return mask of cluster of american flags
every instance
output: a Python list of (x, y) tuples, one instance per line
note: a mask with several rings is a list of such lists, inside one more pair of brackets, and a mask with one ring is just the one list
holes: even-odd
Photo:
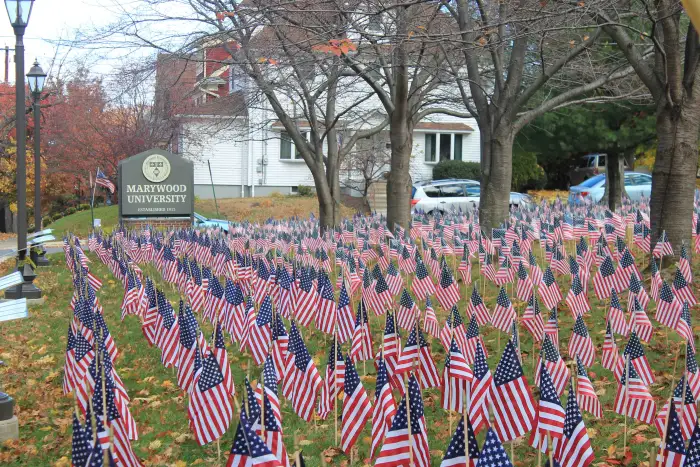
[[(176, 368), (177, 384), (188, 397), (187, 411), (193, 436), (201, 445), (220, 440), (229, 429), (238, 405), (239, 419), (227, 465), (290, 465), (283, 439), (282, 396), (301, 420), (310, 421), (315, 417), (340, 421), (340, 447), (349, 455), (367, 424), (371, 425), (370, 455), (377, 466), (431, 465), (423, 395), (430, 388), (440, 389), (442, 409), (461, 415), (441, 465), (510, 466), (504, 443), (529, 435), (528, 443), (558, 466), (588, 466), (595, 460), (582, 413), (602, 418), (602, 408), (587, 370), (598, 357), (584, 318), (591, 312), (590, 294), (606, 303), (605, 341), (599, 359), (618, 381), (613, 409), (620, 415), (656, 426), (662, 439), (658, 457), (668, 465), (685, 465), (700, 448), (695, 401), (700, 394), (700, 383), (689, 311), (696, 303), (692, 288), (692, 270), (685, 246), (672, 284), (663, 280), (657, 264), (673, 252), (664, 233), (651, 250), (649, 222), (642, 206), (627, 206), (624, 214), (589, 208), (585, 215), (556, 204), (539, 206), (539, 216), (515, 212), (508, 226), (483, 235), (476, 220), (460, 213), (435, 219), (417, 215), (409, 229), (389, 230), (379, 216), (356, 217), (322, 234), (314, 219), (233, 224), (229, 232), (184, 230), (118, 229), (108, 236), (97, 232), (88, 238), (88, 247), (125, 286), (120, 317), (137, 316), (148, 344), (159, 347), (163, 366)], [(119, 428), (127, 441), (136, 437), (136, 426), (128, 412), (128, 397), (111, 363), (117, 356), (95, 294), (98, 280), (90, 275), (78, 239), (66, 239), (66, 259), (75, 276), (74, 319), (69, 330), (65, 391), (70, 392), (78, 383), (96, 392), (94, 381), (100, 377), (113, 392), (118, 418), (102, 417), (104, 426), (119, 425), (111, 430), (113, 453)], [(659, 410), (648, 388), (656, 379), (644, 351), (654, 329), (646, 311), (653, 300), (656, 305), (655, 321), (676, 331), (687, 343), (684, 374), (668, 403)], [(227, 342), (250, 357), (263, 370), (255, 388), (245, 379), (244, 403), (238, 403), (226, 350)], [(519, 332), (523, 327), (541, 348), (532, 380), (539, 390), (536, 399), (522, 365)], [(493, 373), (487, 364), (488, 352), (480, 329), (489, 325), (509, 335)], [(330, 342), (324, 374), (317, 367), (305, 343), (320, 332)], [(565, 305), (575, 319), (566, 350), (571, 368), (560, 352), (558, 310)], [(372, 398), (357, 373), (358, 362), (373, 361), (377, 377)], [(651, 286), (647, 292), (634, 255), (651, 255)], [(443, 370), (439, 371), (430, 342), (434, 338), (445, 350)], [(499, 289), (492, 308), (483, 299), (486, 280)], [(375, 316), (385, 323), (380, 342), (374, 342), (370, 326)], [(136, 457), (113, 455), (117, 464), (138, 465)], [(175, 308), (165, 296), (169, 287), (181, 295)], [(200, 324), (209, 320), (214, 331), (208, 343)], [(142, 268), (149, 263), (160, 272), (159, 277), (147, 277)], [(101, 415), (87, 403), (83, 412), (99, 422)], [(472, 266), (478, 266), (482, 283), (472, 283)], [(622, 352), (617, 349), (616, 334), (628, 340)], [(87, 343), (78, 350), (76, 328)], [(525, 304), (519, 317), (512, 297)], [(475, 435), (487, 432), (481, 450)], [(447, 320), (440, 324), (433, 303)], [(84, 362), (86, 347), (93, 354)], [(560, 400), (568, 393), (565, 409)], [(559, 287), (569, 281), (568, 291)]]

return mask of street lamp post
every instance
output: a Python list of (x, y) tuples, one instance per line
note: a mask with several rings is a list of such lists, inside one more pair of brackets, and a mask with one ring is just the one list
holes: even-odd
[(41, 298), (41, 291), (31, 283), (36, 276), (29, 264), (24, 261), (27, 251), (26, 167), (26, 101), (24, 79), (24, 51), (23, 38), (31, 12), (34, 0), (5, 0), (6, 9), (16, 38), (15, 53), (15, 87), (16, 91), (15, 114), (17, 170), (16, 176), (17, 194), (17, 219), (18, 259), (25, 282), (6, 291), (5, 297), (9, 299), (25, 298), (32, 299)]
[[(36, 59), (34, 64), (27, 74), (27, 79), (33, 100), (34, 132), (33, 138), (34, 148), (35, 191), (34, 208), (34, 218), (35, 232), (41, 231), (42, 227), (41, 198), (41, 162), (40, 157), (41, 153), (40, 132), (41, 100), (41, 96), (47, 75), (39, 65)], [(31, 257), (37, 266), (48, 266), (49, 262), (44, 255), (44, 250), (42, 246), (38, 252), (36, 248), (32, 249)]]

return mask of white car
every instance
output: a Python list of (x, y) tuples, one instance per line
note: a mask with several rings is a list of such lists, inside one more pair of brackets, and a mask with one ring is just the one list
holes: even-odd
[[(466, 179), (445, 179), (418, 183), (413, 185), (411, 205), (414, 211), (421, 211), (426, 213), (441, 212), (447, 212), (459, 210), (465, 211), (478, 208), (480, 200), (480, 182)], [(511, 206), (530, 203), (531, 199), (529, 195), (511, 192), (510, 201)]]

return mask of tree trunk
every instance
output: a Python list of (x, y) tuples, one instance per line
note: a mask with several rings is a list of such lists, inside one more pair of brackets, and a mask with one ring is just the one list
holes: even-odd
[(397, 120), (403, 120), (402, 124), (394, 124), (394, 118), (392, 118), (392, 124), (390, 128), (391, 152), (390, 171), (387, 178), (387, 226), (393, 231), (397, 224), (407, 229), (411, 218), (410, 210), (411, 180), (409, 172), (410, 161), (412, 150), (412, 129), (406, 116), (401, 116)]
[(499, 228), (508, 217), (509, 213), (512, 172), (512, 157), (513, 135), (511, 131), (491, 132), (487, 128), (480, 125), (481, 143), (481, 186), (479, 212), (480, 228), (490, 238), (493, 228)]
[(328, 228), (336, 226), (339, 221), (339, 216), (336, 214), (340, 211), (336, 206), (336, 201), (333, 196), (333, 191), (325, 176), (325, 172), (323, 168), (323, 163), (321, 163), (321, 168), (316, 170), (311, 170), (314, 181), (319, 207), (319, 224), (323, 233)]
[(607, 161), (606, 180), (605, 191), (603, 201), (608, 207), (614, 213), (622, 204), (622, 196), (624, 189), (624, 170), (623, 168), (624, 158), (617, 153), (607, 154)]
[(690, 97), (682, 106), (675, 106), (662, 101), (657, 107), (657, 118), (656, 125), (658, 140), (656, 159), (653, 172), (650, 206), (651, 240), (653, 248), (663, 231), (667, 234), (676, 255), (680, 253), (681, 244), (691, 245), (692, 218), (696, 175), (698, 163), (698, 133), (700, 125), (700, 99)]

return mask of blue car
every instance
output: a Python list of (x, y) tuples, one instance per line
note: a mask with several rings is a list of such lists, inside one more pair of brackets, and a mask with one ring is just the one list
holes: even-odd
[(220, 228), (225, 232), (229, 232), (230, 224), (228, 220), (215, 219), (209, 218), (195, 212), (194, 215), (194, 221), (193, 225), (197, 228)]
[[(569, 201), (570, 204), (583, 204), (586, 202), (599, 203), (604, 196), (606, 180), (606, 174), (600, 174), (586, 180), (580, 184), (570, 188)], [(651, 188), (652, 178), (650, 174), (635, 172), (624, 172), (624, 179), (625, 190), (629, 198), (634, 201), (639, 201), (642, 197), (649, 198), (651, 193)]]

